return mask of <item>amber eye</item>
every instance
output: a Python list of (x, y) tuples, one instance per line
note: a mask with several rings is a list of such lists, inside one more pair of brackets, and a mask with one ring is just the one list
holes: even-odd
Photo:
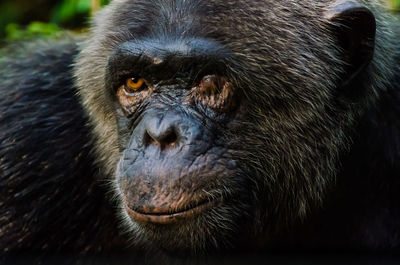
[(134, 78), (128, 78), (126, 81), (126, 83), (124, 89), (126, 93), (130, 94), (138, 92), (143, 89), (146, 88), (146, 84), (144, 79), (142, 78), (132, 77)]

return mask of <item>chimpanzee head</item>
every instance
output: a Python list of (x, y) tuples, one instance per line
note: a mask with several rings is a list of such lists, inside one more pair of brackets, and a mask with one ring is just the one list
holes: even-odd
[(97, 143), (98, 161), (114, 189), (121, 206), (121, 215), (135, 242), (146, 242), (161, 249), (178, 250), (200, 250), (231, 247), (252, 238), (262, 237), (267, 241), (288, 228), (293, 223), (305, 218), (310, 211), (321, 205), (326, 190), (333, 182), (340, 163), (340, 155), (347, 147), (355, 120), (371, 97), (371, 91), (366, 91), (363, 84), (354, 85), (372, 58), (374, 48), (375, 20), (371, 12), (363, 6), (349, 1), (334, 5), (329, 1), (226, 1), (172, 0), (164, 1), (132, 0), (115, 0), (97, 16), (91, 37), (84, 45), (76, 66), (80, 95), (90, 117)]

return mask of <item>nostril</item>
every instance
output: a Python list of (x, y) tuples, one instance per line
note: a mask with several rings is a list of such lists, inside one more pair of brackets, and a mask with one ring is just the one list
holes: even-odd
[(178, 137), (175, 131), (174, 130), (172, 131), (167, 135), (166, 136), (162, 141), (167, 149), (169, 147), (171, 148), (175, 147), (176, 144), (178, 140)]
[(160, 150), (168, 149), (172, 149), (176, 147), (178, 142), (178, 135), (175, 130), (171, 129), (164, 133), (157, 136), (148, 131), (145, 132), (144, 138), (144, 142), (146, 146), (152, 145), (159, 146)]
[(145, 146), (154, 145), (159, 145), (158, 141), (155, 140), (148, 132), (149, 131), (145, 131), (144, 138), (143, 136)]

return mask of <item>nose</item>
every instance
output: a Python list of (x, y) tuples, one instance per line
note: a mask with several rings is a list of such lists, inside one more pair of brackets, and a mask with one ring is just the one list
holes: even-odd
[(157, 149), (161, 151), (168, 150), (177, 150), (184, 145), (190, 146), (202, 139), (200, 135), (204, 134), (204, 128), (195, 118), (188, 115), (179, 110), (173, 110), (159, 111), (150, 111), (145, 114), (133, 133), (132, 136), (133, 137), (132, 148), (144, 151), (149, 150), (149, 151)]
[(179, 122), (170, 115), (162, 117), (154, 117), (147, 120), (145, 126), (145, 130), (143, 138), (143, 141), (146, 146), (151, 146), (149, 145), (157, 146), (160, 150), (171, 149), (177, 148), (179, 145), (179, 141), (182, 140), (181, 135), (182, 131), (179, 127)]

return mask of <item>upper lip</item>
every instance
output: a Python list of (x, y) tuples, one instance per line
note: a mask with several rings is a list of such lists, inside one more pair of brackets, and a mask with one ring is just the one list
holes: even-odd
[(168, 211), (159, 209), (158, 211), (157, 209), (150, 211), (140, 211), (132, 209), (127, 206), (125, 206), (128, 214), (131, 218), (138, 222), (146, 223), (165, 224), (170, 224), (178, 222), (178, 221), (194, 217), (220, 203), (222, 199), (220, 200), (204, 200), (198, 203), (191, 207), (188, 207), (171, 211), (171, 210)]

